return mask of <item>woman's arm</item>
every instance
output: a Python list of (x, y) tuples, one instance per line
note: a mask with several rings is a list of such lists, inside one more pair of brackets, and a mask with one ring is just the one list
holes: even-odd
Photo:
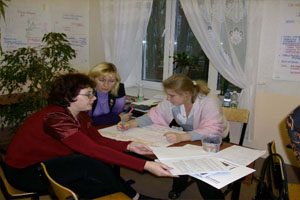
[[(195, 105), (194, 120), (194, 130), (190, 132), (189, 132), (192, 136), (192, 140), (196, 140), (200, 138), (201, 140), (202, 135), (213, 134), (218, 134), (224, 137), (228, 134), (223, 132), (228, 129), (227, 128), (228, 124), (224, 117), (221, 106), (219, 100), (215, 97), (208, 96), (200, 100), (198, 98), (196, 107)], [(201, 103), (199, 102), (202, 101)], [(196, 135), (199, 134), (201, 135)]]
[(94, 138), (89, 137), (91, 136), (83, 130), (87, 126), (84, 124), (80, 125), (70, 116), (64, 113), (51, 113), (45, 120), (44, 124), (45, 132), (60, 141), (75, 152), (109, 163), (127, 167), (135, 170), (142, 171), (145, 165), (145, 161), (143, 160), (129, 155), (112, 148), (109, 144), (113, 145), (115, 143), (119, 143), (127, 151), (127, 147), (130, 142), (123, 142), (110, 140), (108, 139), (103, 141), (106, 145), (99, 144), (100, 133), (99, 135), (98, 142), (94, 142)]

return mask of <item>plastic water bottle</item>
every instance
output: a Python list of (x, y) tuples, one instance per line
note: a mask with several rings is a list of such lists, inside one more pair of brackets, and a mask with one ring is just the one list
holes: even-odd
[(230, 107), (231, 103), (231, 94), (229, 89), (227, 89), (224, 95), (223, 104), (224, 107)]
[(231, 96), (231, 100), (230, 107), (233, 108), (237, 108), (238, 106), (238, 96), (237, 91), (233, 91), (232, 95)]
[(140, 102), (144, 100), (143, 86), (142, 83), (139, 83), (138, 86), (137, 101)]

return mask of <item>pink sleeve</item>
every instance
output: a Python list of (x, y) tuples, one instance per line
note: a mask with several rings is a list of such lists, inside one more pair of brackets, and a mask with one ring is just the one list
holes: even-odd
[(194, 116), (194, 131), (198, 133), (206, 135), (207, 134), (218, 134), (224, 137), (228, 134), (224, 131), (227, 130), (227, 122), (224, 117), (223, 114), (219, 100), (216, 98), (210, 97), (208, 96), (203, 99), (196, 107)]
[(150, 110), (148, 113), (149, 116), (154, 124), (156, 124), (164, 126), (169, 126), (169, 123), (172, 121), (173, 117), (171, 106), (171, 104), (167, 101), (165, 100), (161, 102), (156, 106), (150, 109)]

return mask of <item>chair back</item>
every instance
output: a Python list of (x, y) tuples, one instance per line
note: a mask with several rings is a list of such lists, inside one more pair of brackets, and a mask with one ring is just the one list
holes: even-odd
[(247, 126), (249, 118), (249, 114), (250, 114), (249, 110), (245, 109), (230, 108), (226, 107), (222, 107), (223, 111), (224, 114), (227, 120), (227, 121), (232, 122), (238, 122), (243, 124), (241, 133), (239, 143), (240, 146), (244, 145), (243, 144), (244, 139)]
[(6, 199), (14, 199), (30, 197), (33, 199), (39, 199), (39, 195), (37, 193), (33, 192), (27, 192), (19, 190), (13, 187), (8, 181), (5, 175), (4, 170), (4, 163), (3, 158), (4, 160), (4, 155), (1, 151), (0, 166), (0, 185), (2, 193)]
[(274, 139), (273, 141), (269, 142), (268, 145), (268, 150), (269, 154), (278, 153), (276, 151), (276, 147)]
[(59, 200), (78, 200), (78, 198), (76, 194), (71, 190), (65, 187), (58, 183), (50, 176), (44, 163), (41, 163), (41, 165), (43, 169), (45, 175), (49, 181), (50, 184), (53, 191), (58, 199)]

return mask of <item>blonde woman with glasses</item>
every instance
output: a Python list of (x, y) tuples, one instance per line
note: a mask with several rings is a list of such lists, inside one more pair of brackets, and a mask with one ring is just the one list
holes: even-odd
[(131, 113), (123, 113), (126, 101), (126, 96), (124, 86), (125, 85), (120, 82), (121, 80), (120, 76), (115, 65), (107, 62), (104, 62), (97, 65), (90, 70), (89, 75), (96, 83), (96, 98), (97, 98), (92, 107), (92, 109), (89, 113), (92, 119), (94, 125), (98, 126), (105, 125), (112, 125), (117, 124), (121, 119), (127, 121), (131, 118)]

